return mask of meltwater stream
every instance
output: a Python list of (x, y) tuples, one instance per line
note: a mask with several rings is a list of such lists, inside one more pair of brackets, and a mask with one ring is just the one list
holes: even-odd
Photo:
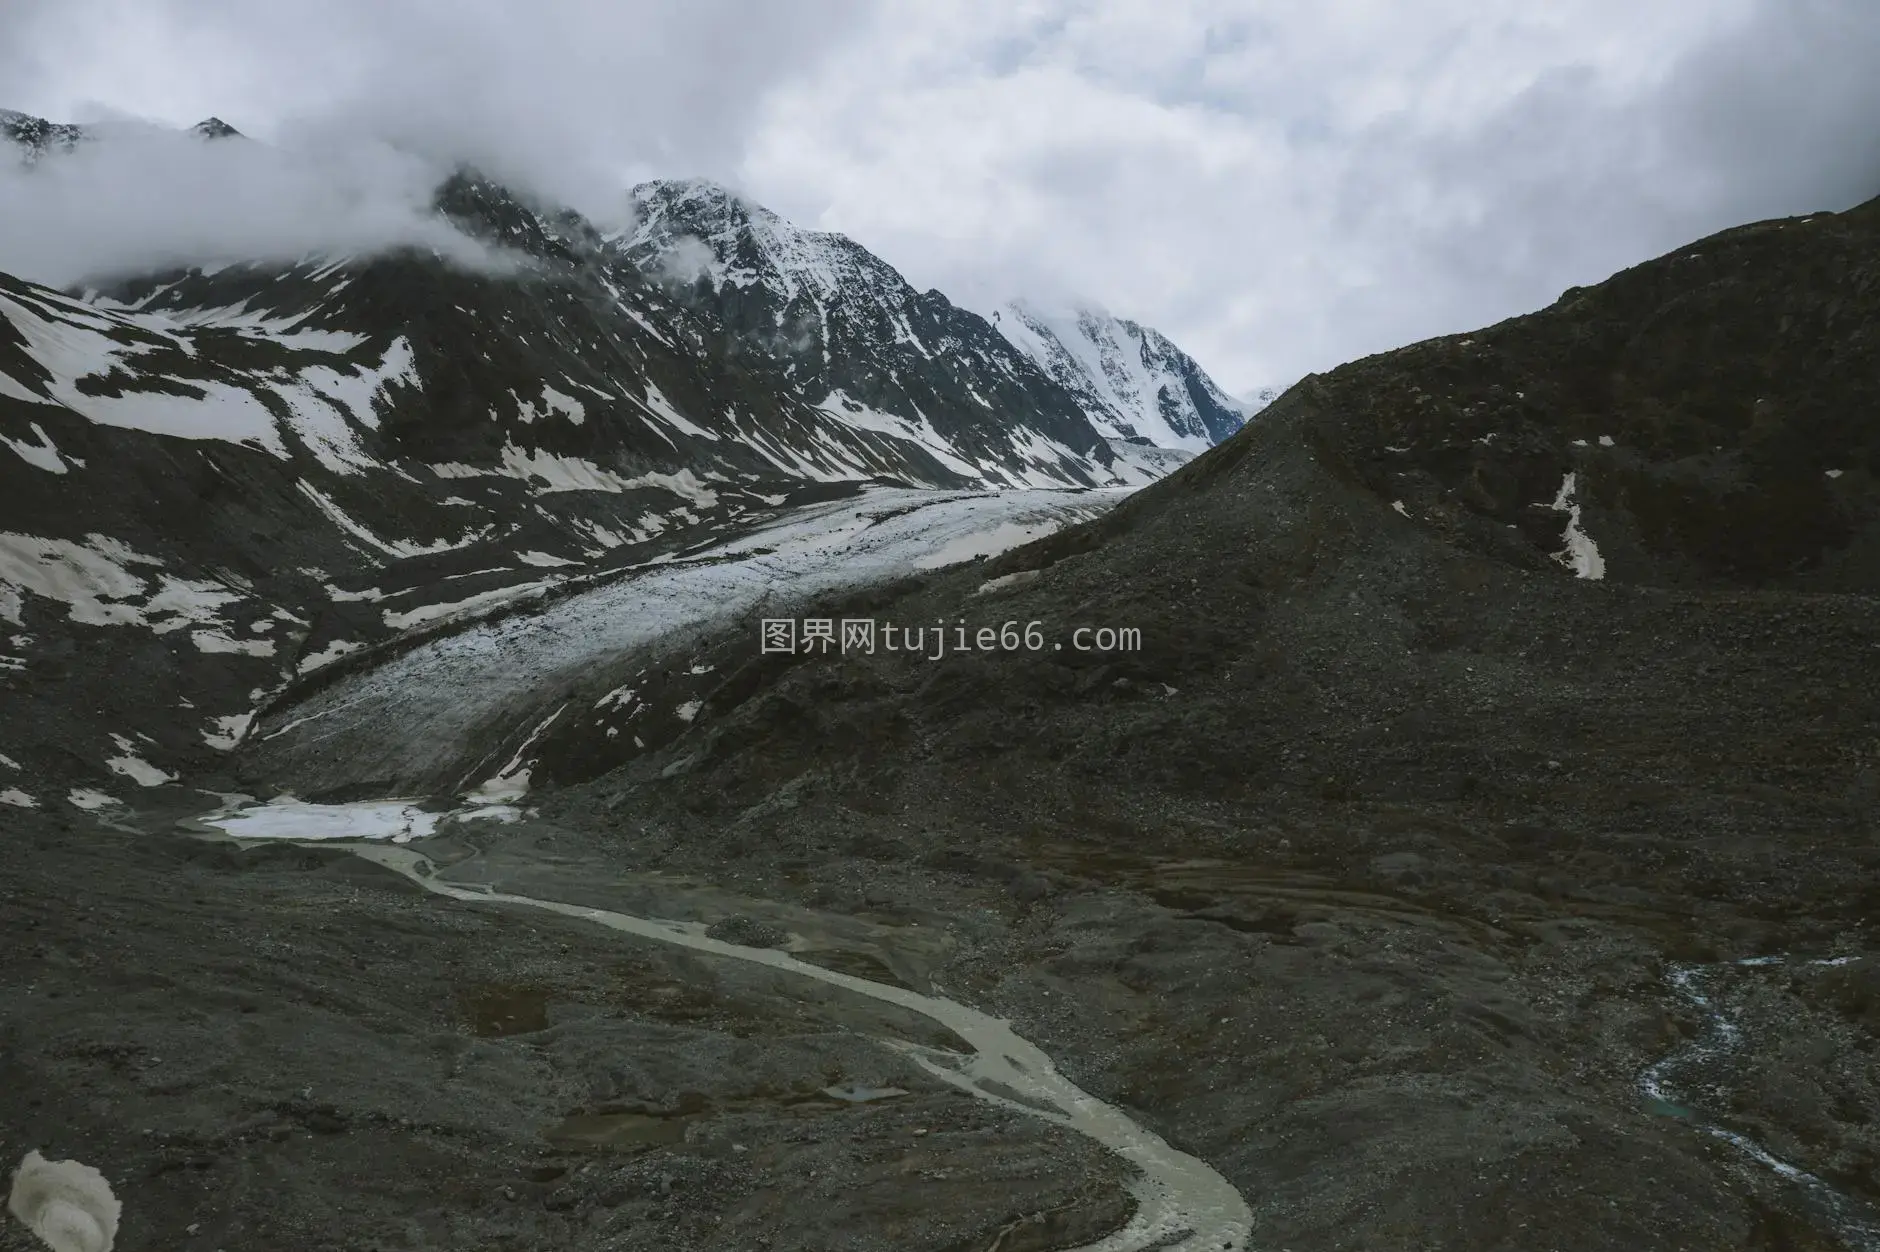
[[(793, 973), (914, 1011), (946, 1027), (972, 1047), (971, 1053), (954, 1053), (897, 1041), (889, 1042), (935, 1077), (982, 1100), (1044, 1118), (1094, 1139), (1139, 1169), (1130, 1187), (1138, 1205), (1127, 1226), (1076, 1252), (1247, 1252), (1251, 1228), (1251, 1210), (1237, 1190), (1208, 1164), (1173, 1147), (1117, 1109), (1094, 1098), (1060, 1075), (1047, 1054), (1015, 1034), (1009, 1023), (955, 1002), (821, 968), (774, 949), (741, 946), (708, 938), (703, 924), (652, 920), (606, 910), (498, 892), (491, 888), (440, 881), (422, 853), (408, 846), (375, 844), (352, 847), (359, 856), (391, 869), (433, 893), (459, 900), (503, 902), (546, 910), (644, 938)], [(997, 1094), (994, 1084), (1023, 1098), (1016, 1101)]]
[[(1687, 1093), (1696, 1087), (1674, 1085), (1674, 1076), (1732, 1056), (1744, 1045), (1744, 1030), (1719, 1006), (1708, 985), (1717, 970), (1788, 963), (1789, 957), (1751, 957), (1719, 966), (1673, 965), (1665, 979), (1679, 997), (1704, 1015), (1706, 1028), (1686, 1046), (1655, 1063), (1640, 1076), (1640, 1090), (1657, 1111), (1689, 1118), (1704, 1132), (1730, 1144), (1743, 1155), (1803, 1189), (1820, 1208), (1845, 1244), (1856, 1252), (1880, 1252), (1880, 1220), (1824, 1180), (1780, 1158), (1745, 1135), (1701, 1118)], [(1854, 958), (1828, 958), (1795, 962), (1823, 966), (1844, 964)]]

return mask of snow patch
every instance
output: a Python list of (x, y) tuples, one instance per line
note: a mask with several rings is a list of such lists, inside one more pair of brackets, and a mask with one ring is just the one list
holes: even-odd
[(581, 562), (536, 551), (525, 551), (517, 554), (517, 559), (524, 564), (536, 567), (555, 567), (578, 566)]
[(161, 560), (138, 553), (108, 536), (92, 534), (84, 544), (0, 531), (0, 590), (13, 589), (11, 597), (0, 597), (0, 615), (20, 625), (20, 592), (27, 592), (65, 605), (69, 619), (84, 625), (136, 625), (162, 634), (189, 624), (221, 627), (220, 608), (244, 598), (217, 585), (160, 574), (153, 581), (126, 567), (133, 565), (161, 566)]
[(564, 703), (535, 727), (531, 731), (508, 764), (466, 797), (472, 804), (499, 803), (518, 799), (527, 794), (533, 762), (524, 762), (527, 752), (547, 729), (556, 721), (568, 706)]
[(1570, 472), (1565, 475), (1555, 499), (1548, 507), (1554, 511), (1567, 513), (1568, 519), (1565, 534), (1565, 548), (1554, 555), (1554, 559), (1573, 571), (1577, 577), (1590, 580), (1603, 580), (1605, 573), (1605, 562), (1595, 543), (1582, 527), (1580, 506), (1574, 499), (1577, 487), (1577, 474)]
[(558, 414), (576, 426), (585, 422), (585, 409), (579, 400), (545, 384), (542, 389), (541, 406), (539, 410), (534, 402), (519, 399), (519, 416), (521, 421), (531, 424), (536, 420)]
[(202, 732), (203, 739), (211, 748), (221, 751), (231, 751), (238, 747), (253, 721), (253, 713), (243, 713), (216, 718), (212, 723), (214, 729)]
[[(281, 317), (250, 310), (245, 300), (237, 305), (207, 309), (190, 309), (174, 318), (151, 311), (134, 320), (144, 324), (158, 323), (186, 331), (199, 328), (236, 330), (248, 338), (264, 338), (297, 350), (340, 355), (348, 352), (367, 342), (366, 336), (352, 332), (303, 327), (312, 316), (311, 312), (295, 317)], [(211, 277), (221, 267), (209, 266), (199, 271)], [(108, 301), (94, 300), (99, 307), (112, 307)], [(332, 290), (336, 291), (347, 285), (343, 283)]]
[(1065, 445), (1028, 428), (1022, 427), (1008, 432), (1008, 440), (1026, 467), (1020, 474), (1024, 485), (1030, 487), (1058, 487), (1075, 480), (1068, 467), (1087, 463), (1084, 459)]
[(478, 820), (495, 820), (506, 823), (511, 823), (521, 820), (525, 811), (515, 805), (503, 803), (488, 803), (474, 807), (454, 811), (449, 816), (456, 821), (463, 822)]
[(276, 648), (272, 640), (262, 639), (238, 640), (221, 631), (193, 631), (190, 637), (192, 642), (199, 651), (206, 653), (224, 653), (243, 654), (260, 657), (274, 655)]
[(201, 821), (239, 839), (333, 840), (338, 839), (383, 840), (399, 843), (433, 834), (443, 814), (428, 811), (409, 801), (391, 800), (349, 804), (316, 804), (283, 797), (267, 803), (203, 817)]
[(36, 1149), (28, 1152), (14, 1173), (8, 1199), (8, 1211), (53, 1252), (110, 1252), (116, 1237), (122, 1206), (99, 1170), (73, 1160), (47, 1161)]
[(106, 759), (105, 764), (111, 771), (127, 777), (145, 787), (158, 786), (173, 780), (178, 776), (165, 771), (140, 758), (136, 753), (136, 745), (125, 736), (114, 734), (110, 737), (122, 755)]
[(636, 692), (634, 688), (622, 686), (607, 693), (600, 698), (593, 707), (597, 709), (618, 708), (623, 708), (634, 699)]
[(403, 630), (412, 626), (457, 617), (535, 594), (555, 584), (550, 581), (537, 581), (492, 589), (471, 596), (459, 601), (441, 602), (422, 605), (404, 612), (385, 610), (382, 615), (385, 624), (395, 630)]
[(5, 444), (30, 465), (48, 472), (62, 475), (68, 472), (68, 468), (51, 439), (38, 423), (32, 423), (30, 428), (34, 437), (33, 442), (0, 436), (0, 442)]
[[(285, 320), (250, 312), (245, 303), (231, 308), (192, 311), (179, 320), (154, 312), (110, 311), (50, 296), (36, 300), (0, 296), (0, 313), (26, 340), (28, 354), (49, 376), (35, 395), (10, 378), (6, 390), (18, 398), (59, 405), (98, 423), (188, 439), (214, 439), (250, 444), (284, 459), (289, 453), (279, 434), (281, 425), (294, 432), (322, 464), (337, 473), (357, 473), (376, 464), (363, 450), (350, 423), (377, 428), (374, 404), (392, 383), (419, 384), (409, 340), (397, 337), (377, 363), (283, 365), (232, 383), (205, 377), (175, 379), (197, 395), (137, 390), (138, 357), (161, 348), (197, 355), (192, 331), (235, 331), (247, 339), (261, 339), (291, 352), (333, 357), (358, 349), (367, 339), (349, 332), (300, 328), (309, 315)], [(79, 380), (111, 375), (122, 395), (90, 396), (76, 386)], [(270, 393), (288, 409), (281, 420), (262, 396)]]
[(401, 335), (388, 346), (386, 353), (376, 366), (354, 366), (348, 374), (317, 366), (303, 370), (301, 376), (306, 383), (368, 428), (377, 429), (379, 424), (375, 402), (386, 397), (394, 383), (415, 389), (421, 385), (412, 348), (408, 339)]
[(1041, 570), (1022, 570), (984, 581), (976, 590), (975, 594), (987, 594), (1022, 585), (1036, 580), (1040, 576)]
[[(995, 326), (1011, 344), (1077, 397), (1092, 425), (1108, 438), (1146, 437), (1159, 446), (1204, 451), (1213, 444), (1189, 393), (1181, 352), (1156, 332), (1097, 310), (1079, 310), (1064, 316), (1050, 315), (1022, 303), (1003, 306)], [(1195, 373), (1215, 404), (1239, 416), (1244, 410), (1194, 366)]]
[(36, 400), (56, 404), (97, 423), (190, 439), (215, 439), (253, 443), (279, 456), (285, 456), (272, 412), (248, 391), (220, 382), (196, 379), (186, 384), (200, 395), (129, 391), (117, 396), (90, 396), (76, 389), (79, 379), (119, 372), (134, 380), (138, 371), (128, 361), (153, 347), (170, 346), (177, 339), (112, 315), (101, 314), (74, 301), (60, 301), (57, 309), (0, 293), (0, 317), (10, 322), (24, 340), (26, 353), (49, 376)]
[(356, 434), (346, 423), (342, 412), (326, 397), (310, 386), (287, 383), (273, 383), (269, 387), (288, 409), (287, 423), (323, 467), (337, 474), (356, 474), (378, 466), (378, 462), (366, 453)]
[(1029, 522), (1003, 522), (988, 530), (963, 535), (951, 540), (935, 551), (917, 558), (913, 563), (915, 569), (935, 569), (983, 557), (990, 557), (1050, 534), (1061, 528), (1065, 521), (1060, 518), (1047, 518)]
[(669, 425), (685, 434), (716, 442), (719, 437), (716, 433), (699, 426), (679, 411), (655, 384), (648, 382), (642, 407)]
[(304, 675), (333, 662), (348, 654), (359, 650), (364, 645), (348, 640), (332, 640), (323, 650), (302, 657), (296, 667), (296, 674)]
[(655, 471), (628, 479), (587, 460), (559, 455), (542, 449), (523, 449), (511, 444), (504, 447), (500, 466), (485, 468), (459, 463), (430, 464), (429, 468), (443, 478), (466, 478), (484, 476), (505, 476), (528, 482), (541, 494), (568, 491), (594, 491), (618, 494), (641, 488), (658, 488), (677, 494), (705, 508), (717, 503), (717, 495), (688, 468), (669, 475)]
[[(850, 429), (873, 432), (915, 444), (951, 471), (969, 478), (980, 478), (984, 475), (979, 467), (961, 456), (958, 450), (939, 433), (923, 414), (917, 421), (871, 408), (848, 397), (844, 391), (836, 389), (816, 407), (817, 411)], [(857, 476), (867, 476), (867, 467), (855, 466)]]
[(488, 534), (487, 527), (456, 541), (440, 540), (430, 544), (419, 544), (414, 541), (382, 539), (369, 529), (348, 516), (339, 506), (317, 488), (303, 480), (297, 484), (299, 490), (316, 504), (333, 523), (348, 534), (384, 554), (401, 559), (456, 550), (466, 547)]

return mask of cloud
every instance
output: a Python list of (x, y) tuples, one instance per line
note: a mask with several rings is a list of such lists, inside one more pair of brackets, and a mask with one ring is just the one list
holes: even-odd
[[(1434, 334), (1463, 330), (1522, 312), (1705, 233), (1754, 218), (1848, 206), (1880, 191), (1880, 8), (1868, 0), (1712, 0), (1704, 4), (1642, 4), (1634, 0), (1158, 0), (954, 0), (942, 5), (869, 0), (624, 0), (9, 0), (0, 6), (0, 82), (22, 95), (0, 103), (71, 119), (103, 106), (184, 125), (213, 113), (298, 155), (351, 191), (336, 198), (276, 169), (281, 196), (254, 195), (249, 218), (286, 213), (303, 198), (354, 233), (408, 230), (415, 162), (465, 158), (608, 223), (628, 182), (654, 175), (714, 177), (803, 225), (848, 233), (910, 277), (983, 309), (1008, 296), (1090, 300), (1166, 332), (1236, 393)], [(46, 228), (54, 256), (90, 239), (136, 238), (134, 188)], [(209, 226), (244, 239), (227, 188), (212, 181)], [(165, 220), (187, 234), (181, 197)]]
[(655, 172), (727, 173), (735, 166), (756, 110), (775, 83), (812, 65), (858, 12), (858, 0), (692, 0), (682, 5), (626, 0), (309, 0), (254, 5), (237, 0), (7, 0), (0, 8), (0, 83), (19, 95), (0, 104), (60, 120), (141, 117), (180, 127), (217, 115), (265, 144), (185, 147), (146, 133), (40, 169), (31, 184), (9, 176), (0, 185), (0, 268), (33, 267), (33, 276), (258, 248), (270, 253), (412, 242), (462, 251), (463, 243), (424, 219), (423, 201), (440, 172), (464, 160), (505, 182), (582, 211), (605, 225), (625, 220), (627, 184)]
[(967, 0), (878, 24), (816, 76), (788, 84), (754, 133), (742, 184), (778, 212), (851, 235), (899, 265), (918, 286), (935, 285), (981, 308), (1014, 293), (1074, 293), (1165, 331), (1236, 392), (1436, 334), (1464, 330), (1548, 304), (1567, 286), (1590, 283), (1703, 234), (1758, 217), (1845, 207), (1879, 192), (1880, 9), (1863, 0), (1721, 0), (1707, 5), (1642, 5), (1626, 0), (1487, 5), (1457, 0), (1276, 0), (1272, 3)]
[(691, 235), (681, 235), (672, 241), (659, 255), (655, 268), (656, 275), (668, 283), (688, 287), (703, 277), (714, 274), (717, 264), (715, 253), (703, 240)]
[(1657, 97), (1649, 102), (1663, 129), (1662, 148), (1674, 156), (1699, 195), (1697, 209), (1745, 219), (1850, 206), (1880, 193), (1880, 7), (1853, 0), (1760, 0), (1751, 20), (1729, 36), (1704, 44), (1681, 63)]
[(373, 252), (404, 246), (430, 249), (456, 263), (479, 268), (501, 267), (504, 260), (454, 229), (432, 211), (432, 193), (447, 171), (438, 164), (369, 139), (281, 148), (238, 139), (212, 141), (151, 126), (101, 126), (99, 137), (30, 167), (0, 160), (0, 270), (60, 287), (89, 278), (183, 265), (253, 259), (288, 260), (319, 252)]

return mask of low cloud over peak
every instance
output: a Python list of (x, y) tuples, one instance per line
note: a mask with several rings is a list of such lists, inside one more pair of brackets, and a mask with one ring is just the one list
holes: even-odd
[(290, 241), (329, 219), (349, 238), (422, 236), (412, 188), (458, 160), (607, 223), (624, 214), (625, 188), (650, 177), (715, 178), (804, 227), (839, 231), (886, 258), (914, 283), (988, 310), (1016, 295), (1098, 304), (1170, 334), (1237, 393), (1409, 341), (1500, 320), (1713, 230), (1761, 217), (1843, 208), (1880, 192), (1880, 9), (1867, 0), (1720, 0), (1704, 5), (1640, 5), (1633, 1), (1344, 0), (1251, 7), (1235, 0), (960, 0), (944, 5), (894, 5), (875, 0), (704, 0), (683, 6), (643, 0), (280, 0), (12, 0), (0, 9), (0, 82), (21, 94), (2, 103), (62, 120), (87, 120), (103, 105), (182, 126), (214, 114), (304, 164), (259, 174), (261, 191), (208, 182), (215, 195), (193, 208), (177, 186), (158, 232), (131, 221), (140, 187), (96, 177), (93, 203), (36, 218), (34, 247), (6, 231), (8, 258), (41, 250), (70, 269), (92, 240), (111, 256), (205, 239), (213, 222), (232, 246), (271, 235), (248, 217), (278, 212)]
[(32, 163), (0, 160), (0, 270), (56, 286), (94, 277), (186, 265), (243, 260), (289, 260), (316, 253), (369, 253), (397, 247), (428, 248), (458, 263), (483, 267), (502, 263), (484, 247), (451, 227), (433, 208), (434, 191), (449, 171), (439, 163), (375, 140), (357, 138), (283, 147), (118, 119), (85, 126), (86, 139)]
[[(0, 105), (111, 132), (113, 140), (32, 172), (31, 178), (0, 159), (0, 269), (54, 280), (131, 265), (415, 244), (470, 258), (464, 239), (429, 214), (430, 194), (442, 176), (461, 164), (607, 224), (625, 220), (629, 185), (654, 173), (732, 175), (756, 109), (775, 82), (816, 60), (859, 8), (850, 0), (810, 0), (785, 6), (709, 0), (684, 5), (590, 0), (336, 0), (256, 6), (229, 0), (11, 0), (0, 8), (0, 82), (20, 94)], [(239, 150), (188, 145), (185, 127), (213, 116), (260, 141)]]

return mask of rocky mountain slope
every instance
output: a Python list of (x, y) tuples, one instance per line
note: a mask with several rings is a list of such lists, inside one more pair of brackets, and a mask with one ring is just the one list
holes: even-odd
[[(254, 709), (286, 684), (408, 634), (552, 594), (720, 539), (789, 504), (876, 483), (972, 490), (1141, 484), (1166, 471), (1180, 450), (1110, 446), (1075, 397), (939, 292), (916, 293), (886, 264), (843, 238), (800, 231), (706, 183), (649, 184), (634, 191), (641, 227), (609, 239), (582, 219), (464, 171), (437, 188), (436, 211), (485, 261), (457, 264), (422, 249), (198, 266), (159, 274), (100, 277), (83, 291), (61, 292), (0, 274), (0, 564), (5, 683), (24, 728), (0, 744), (63, 796), (130, 770), (152, 779), (201, 767), (242, 738)], [(114, 138), (9, 112), (0, 128), (33, 162)], [(727, 281), (683, 281), (676, 275), (710, 250)], [(206, 140), (234, 141), (234, 129), (212, 118), (193, 129)]]
[(887, 264), (841, 235), (802, 230), (716, 185), (698, 181), (667, 181), (633, 188), (636, 227), (610, 243), (662, 284), (701, 323), (703, 349), (780, 374), (796, 394), (836, 425), (888, 434), (929, 446), (949, 445), (966, 459), (1016, 467), (1012, 485), (1060, 485), (1068, 480), (1046, 468), (1074, 454), (1104, 464), (1110, 451), (1093, 433), (1092, 410), (1081, 397), (1051, 382), (977, 315), (955, 306), (936, 290), (918, 294)]
[[(728, 862), (788, 898), (890, 902), (950, 891), (1006, 914), (1004, 937), (954, 974), (1062, 1054), (1092, 1058), (1078, 1079), (1221, 1167), (1254, 1203), (1256, 1238), (1294, 1248), (1447, 1246), (1596, 1248), (1869, 1248), (1880, 1235), (1880, 1088), (1873, 1063), (1880, 793), (1880, 450), (1873, 418), (1880, 367), (1880, 200), (1853, 210), (1727, 230), (1509, 322), (1362, 360), (1293, 386), (1255, 425), (1099, 519), (974, 566), (813, 610), (911, 627), (946, 627), (950, 654), (932, 662), (903, 649), (764, 656), (744, 632), (697, 648), (639, 699), (697, 701), (697, 715), (624, 767), (544, 800), (544, 816), (627, 843), (675, 873)], [(590, 779), (587, 739), (575, 734), (540, 763), (541, 778)], [(1035, 627), (1037, 638), (952, 649), (953, 625)]]
[[(1567, 620), (1613, 613), (1613, 649), (1644, 646), (1625, 614), (1688, 613), (1693, 623), (1768, 612), (1820, 625), (1839, 615), (1851, 630), (1880, 586), (1880, 442), (1865, 415), (1876, 403), (1873, 270), (1880, 201), (1858, 210), (1733, 229), (1579, 291), (1538, 313), (1355, 362), (1294, 386), (1249, 429), (1095, 521), (1006, 555), (960, 580), (959, 612), (974, 619), (982, 604), (1043, 621), (1059, 609), (1087, 615), (1060, 625), (1140, 626), (1143, 650), (1100, 661), (1052, 647), (1036, 658), (961, 657), (960, 672), (1011, 673), (1007, 692), (1050, 686), (1084, 668), (1171, 685), (1200, 673), (1260, 688), (1276, 671), (1245, 659), (1252, 650), (1290, 671), (1310, 656), (1338, 666), (1388, 664), (1375, 635), (1400, 629), (1418, 669), (1393, 682), (1426, 682), (1428, 666), (1463, 665), (1490, 639), (1525, 650), (1513, 670), (1488, 669), (1440, 696), (1446, 702), (1495, 682), (1540, 682), (1528, 667), (1549, 664), (1548, 649), (1574, 647)], [(1210, 742), (1151, 735), (1132, 748), (1184, 775), (1212, 760), (1237, 779), (1275, 766), (1225, 725)], [(1268, 618), (1283, 611), (1302, 622), (1350, 591), (1352, 608), (1324, 626), (1351, 651), (1323, 642), (1296, 657), (1267, 655)], [(1562, 619), (1522, 643), (1514, 620), (1551, 612)], [(953, 616), (922, 591), (922, 621)], [(1360, 684), (1320, 713), (1329, 717), (1369, 689)], [(1814, 663), (1802, 648), (1776, 668)], [(1665, 665), (1696, 660), (1684, 651), (1665, 655)], [(765, 674), (797, 669), (773, 657)]]
[(1154, 329), (1095, 310), (1085, 309), (1057, 316), (1017, 301), (995, 312), (994, 319), (1005, 337), (1076, 397), (1109, 437), (1201, 451), (1233, 435), (1259, 407), (1230, 397), (1185, 353)]

